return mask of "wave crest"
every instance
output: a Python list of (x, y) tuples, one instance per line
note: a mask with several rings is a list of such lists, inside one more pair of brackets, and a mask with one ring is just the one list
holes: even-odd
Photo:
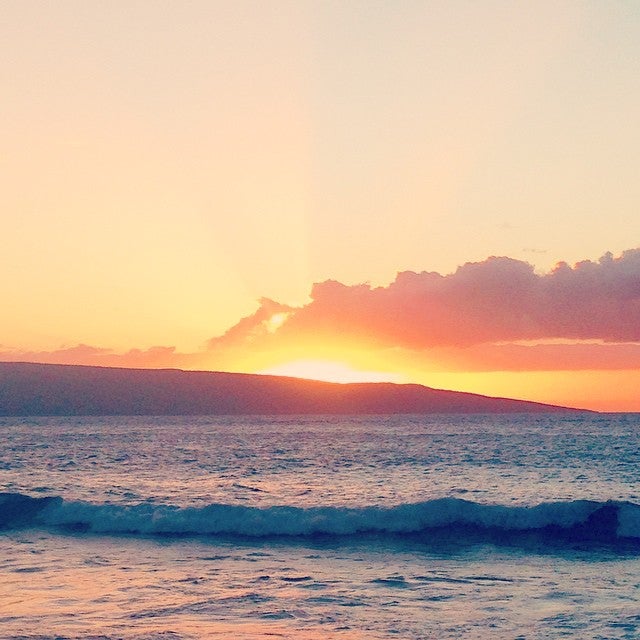
[(602, 502), (585, 500), (545, 503), (530, 507), (482, 504), (455, 498), (445, 498), (390, 507), (371, 506), (362, 508), (273, 506), (264, 508), (214, 503), (200, 508), (150, 504), (146, 503), (130, 506), (64, 500), (61, 496), (39, 498), (17, 493), (2, 493), (0, 497), (0, 528), (56, 528), (104, 534), (179, 535), (220, 535), (249, 537), (312, 536), (316, 535), (345, 536), (368, 533), (401, 536), (420, 536), (435, 530), (483, 530), (508, 533), (513, 532), (541, 531), (562, 538), (597, 540), (640, 539), (640, 505), (628, 502)]

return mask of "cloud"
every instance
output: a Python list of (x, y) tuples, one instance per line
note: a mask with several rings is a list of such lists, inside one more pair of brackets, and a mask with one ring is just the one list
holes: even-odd
[(562, 262), (548, 273), (538, 274), (529, 263), (505, 257), (494, 257), (461, 266), (452, 274), (401, 272), (388, 286), (372, 287), (367, 284), (347, 285), (332, 280), (313, 285), (310, 303), (297, 308), (263, 297), (255, 313), (240, 320), (221, 336), (214, 337), (197, 353), (179, 353), (174, 347), (158, 346), (143, 350), (133, 348), (125, 353), (84, 345), (47, 352), (0, 350), (0, 360), (25, 361), (150, 368), (191, 368), (250, 371), (269, 366), (285, 357), (337, 357), (352, 348), (425, 371), (465, 371), (640, 370), (640, 249), (632, 249), (617, 257), (607, 254), (597, 262), (581, 261), (572, 267)]
[(640, 369), (640, 344), (554, 343), (548, 344), (485, 344), (462, 348), (450, 347), (439, 347), (430, 351), (431, 366), (433, 370), (442, 371), (486, 372), (505, 371), (596, 371), (635, 370)]
[(177, 353), (174, 347), (155, 346), (145, 350), (137, 349), (132, 349), (124, 353), (117, 353), (108, 349), (81, 344), (76, 346), (49, 351), (8, 350), (0, 351), (0, 361), (52, 363), (53, 364), (72, 364), (135, 368), (170, 368), (183, 367), (188, 368), (195, 365), (198, 360), (198, 354), (187, 354)]
[(262, 298), (259, 302), (259, 308), (255, 313), (242, 319), (221, 336), (215, 337), (208, 341), (208, 349), (217, 350), (232, 347), (241, 347), (276, 332), (297, 309), (274, 301), (268, 298)]
[[(618, 259), (607, 253), (598, 262), (582, 261), (572, 267), (561, 262), (549, 273), (537, 274), (529, 263), (505, 257), (491, 257), (481, 262), (464, 264), (452, 274), (401, 272), (389, 286), (378, 287), (362, 284), (349, 286), (333, 280), (313, 285), (310, 304), (294, 309), (267, 300), (253, 316), (244, 319), (218, 340), (256, 339), (261, 340), (346, 337), (373, 345), (419, 350), (442, 346), (465, 347), (487, 343), (558, 339), (575, 340), (598, 340), (611, 343), (640, 341), (640, 248), (624, 252)], [(268, 335), (260, 328), (266, 317), (282, 306), (288, 317), (278, 329)]]

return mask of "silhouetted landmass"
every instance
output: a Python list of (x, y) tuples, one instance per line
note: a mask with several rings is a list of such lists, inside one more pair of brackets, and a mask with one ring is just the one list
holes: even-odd
[(199, 371), (136, 369), (26, 363), (0, 363), (0, 415), (11, 416), (130, 415), (364, 414), (487, 413), (535, 413), (577, 411), (551, 405), (435, 389), (415, 384), (369, 383), (339, 384), (275, 376)]

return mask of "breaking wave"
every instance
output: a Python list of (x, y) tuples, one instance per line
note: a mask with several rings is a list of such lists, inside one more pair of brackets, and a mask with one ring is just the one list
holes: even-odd
[(526, 532), (540, 532), (558, 539), (614, 541), (620, 539), (634, 539), (640, 542), (640, 505), (629, 502), (601, 502), (585, 500), (545, 503), (534, 506), (487, 505), (460, 499), (446, 498), (389, 507), (372, 506), (359, 508), (274, 506), (263, 508), (215, 503), (202, 507), (184, 507), (143, 503), (131, 506), (68, 501), (59, 496), (35, 497), (17, 493), (0, 493), (0, 529), (39, 528), (88, 532), (96, 534), (169, 535), (217, 535), (262, 538), (269, 537), (348, 536), (359, 534), (371, 534), (395, 536), (428, 536), (430, 532), (482, 531), (508, 535)]

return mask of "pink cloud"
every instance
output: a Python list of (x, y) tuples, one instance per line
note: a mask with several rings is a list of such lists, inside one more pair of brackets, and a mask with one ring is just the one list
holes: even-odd
[(347, 335), (383, 346), (397, 346), (412, 349), (423, 349), (438, 346), (468, 346), (486, 343), (549, 339), (588, 340), (596, 339), (606, 342), (640, 342), (640, 249), (626, 251), (617, 259), (608, 254), (597, 262), (583, 261), (572, 267), (563, 262), (548, 274), (537, 274), (529, 263), (505, 257), (492, 257), (482, 262), (465, 264), (452, 274), (402, 272), (389, 286), (373, 288), (365, 284), (348, 286), (332, 280), (313, 286), (310, 303), (294, 311), (276, 334), (282, 337)]
[(277, 328), (272, 329), (268, 323), (276, 314), (283, 314), (287, 317), (298, 310), (267, 298), (261, 298), (259, 307), (255, 313), (242, 319), (221, 336), (215, 337), (208, 341), (209, 350), (223, 349), (227, 347), (241, 347), (276, 332)]
[(612, 344), (576, 343), (572, 344), (484, 344), (461, 348), (457, 347), (437, 347), (429, 351), (429, 359), (436, 363), (433, 369), (447, 371), (475, 371), (480, 372), (503, 371), (568, 371), (591, 370), (595, 371), (640, 369), (640, 344)]
[[(571, 267), (564, 262), (548, 273), (539, 274), (526, 262), (504, 257), (492, 257), (480, 262), (464, 264), (451, 274), (401, 272), (389, 286), (347, 285), (332, 280), (313, 285), (309, 304), (297, 308), (264, 298), (255, 313), (242, 319), (221, 336), (212, 338), (201, 352), (180, 354), (174, 347), (158, 346), (146, 350), (132, 349), (125, 353), (84, 345), (47, 352), (0, 350), (0, 360), (62, 363), (149, 368), (229, 368), (241, 355), (264, 350), (277, 353), (280, 347), (350, 343), (371, 349), (399, 348), (418, 361), (423, 357), (453, 371), (501, 371), (604, 369), (640, 369), (640, 323), (640, 249), (632, 249), (615, 258), (609, 253), (596, 262), (582, 261)], [(513, 344), (522, 341), (595, 341), (601, 344)]]
[(117, 353), (108, 349), (81, 344), (72, 347), (49, 351), (5, 350), (0, 352), (0, 361), (53, 363), (51, 364), (75, 364), (135, 368), (161, 368), (190, 367), (197, 361), (197, 354), (185, 354), (177, 353), (174, 347), (155, 346), (145, 350), (132, 349), (124, 353)]

